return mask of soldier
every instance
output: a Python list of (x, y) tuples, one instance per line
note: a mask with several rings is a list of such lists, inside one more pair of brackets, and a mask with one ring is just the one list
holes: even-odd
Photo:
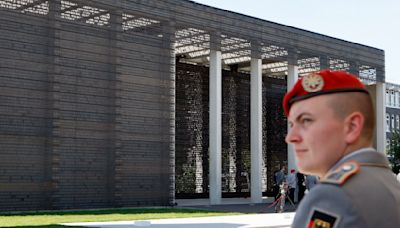
[(315, 175), (320, 177), (320, 182), (304, 197), (297, 210), (292, 227), (400, 227), (400, 186), (390, 169), (386, 156), (372, 148), (372, 139), (374, 132), (374, 109), (369, 93), (357, 77), (342, 71), (323, 70), (319, 72), (310, 74), (298, 80), (294, 86), (284, 97), (283, 106), (290, 128), (286, 137), (286, 142), (293, 144), (297, 164), (299, 171), (308, 175)]

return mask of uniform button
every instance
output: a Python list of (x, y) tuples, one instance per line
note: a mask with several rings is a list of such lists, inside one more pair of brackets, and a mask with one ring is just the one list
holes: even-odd
[(351, 165), (346, 165), (342, 167), (342, 170), (345, 171), (349, 171), (353, 168), (352, 167)]

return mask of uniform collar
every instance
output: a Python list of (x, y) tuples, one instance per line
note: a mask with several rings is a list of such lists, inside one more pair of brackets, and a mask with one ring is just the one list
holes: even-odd
[(339, 161), (340, 163), (343, 159), (343, 161), (348, 161), (349, 159), (350, 157), (350, 159), (355, 156), (363, 156), (364, 153), (373, 152), (377, 152), (374, 148), (370, 147), (366, 148), (362, 148), (353, 152), (350, 153), (346, 155), (340, 160)]
[(384, 154), (378, 152), (373, 148), (364, 148), (357, 150), (348, 154), (338, 161), (330, 170), (330, 171), (334, 170), (342, 164), (346, 162), (351, 160), (360, 163), (364, 163), (381, 165), (388, 166), (389, 164), (387, 159), (384, 155)]

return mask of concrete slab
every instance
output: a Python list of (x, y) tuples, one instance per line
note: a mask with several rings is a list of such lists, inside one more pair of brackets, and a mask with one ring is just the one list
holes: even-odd
[(288, 213), (255, 214), (248, 215), (226, 216), (203, 217), (199, 218), (164, 219), (140, 221), (127, 221), (105, 222), (68, 223), (61, 225), (72, 226), (96, 227), (103, 228), (125, 228), (132, 227), (130, 228), (138, 227), (161, 228), (237, 228), (250, 228), (273, 227), (290, 227), (294, 217), (294, 212)]

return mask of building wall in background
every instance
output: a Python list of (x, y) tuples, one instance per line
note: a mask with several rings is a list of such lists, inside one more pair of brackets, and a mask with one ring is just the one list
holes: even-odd
[[(171, 128), (171, 111), (173, 76), (173, 58), (168, 35), (156, 36), (163, 33), (163, 26), (154, 27), (152, 32), (137, 29), (124, 33), (117, 23), (102, 27), (78, 21), (70, 21), (60, 18), (57, 11), (44, 16), (18, 13), (11, 10), (0, 9), (0, 49), (1, 68), (0, 110), (1, 119), (0, 134), (1, 151), (0, 156), (0, 210), (21, 210), (87, 208), (152, 205), (170, 205), (170, 149), (172, 133)], [(121, 12), (113, 11), (113, 20), (122, 20)]]
[(386, 143), (386, 147), (388, 150), (389, 146), (389, 143), (392, 137), (393, 132), (400, 132), (400, 85), (395, 84), (391, 83), (387, 83), (386, 86), (386, 95), (385, 99), (386, 103), (386, 134), (387, 138)]

